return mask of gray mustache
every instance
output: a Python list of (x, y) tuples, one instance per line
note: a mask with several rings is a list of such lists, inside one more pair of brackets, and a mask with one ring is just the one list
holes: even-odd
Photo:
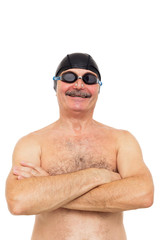
[(75, 90), (70, 91), (68, 90), (65, 94), (68, 96), (76, 97), (89, 98), (91, 97), (91, 94), (88, 93)]

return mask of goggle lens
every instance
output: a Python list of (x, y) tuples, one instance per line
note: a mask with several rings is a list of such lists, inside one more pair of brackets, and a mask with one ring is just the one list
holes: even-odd
[(83, 81), (87, 84), (96, 84), (97, 83), (97, 79), (95, 75), (88, 73), (87, 75), (86, 73), (83, 77)]
[(63, 74), (62, 75), (62, 81), (70, 83), (73, 83), (75, 80), (76, 82), (77, 76), (73, 73), (68, 72)]
[[(78, 78), (79, 77), (75, 74), (71, 72), (67, 72), (67, 73), (62, 74), (62, 81), (69, 83), (71, 83), (75, 82)], [(88, 74), (83, 75), (82, 80), (83, 78), (83, 81), (87, 84), (96, 84), (97, 82), (97, 77), (94, 75), (90, 73), (86, 73)]]

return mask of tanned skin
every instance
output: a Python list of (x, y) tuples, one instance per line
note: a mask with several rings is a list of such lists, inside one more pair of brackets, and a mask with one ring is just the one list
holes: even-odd
[[(31, 240), (120, 240), (126, 240), (126, 236), (123, 224), (123, 211), (134, 209), (151, 207), (153, 200), (153, 194), (154, 190), (152, 178), (150, 172), (144, 163), (142, 153), (139, 144), (133, 135), (127, 131), (115, 129), (94, 120), (93, 115), (98, 96), (99, 88), (99, 84), (91, 85), (85, 84), (82, 79), (78, 79), (77, 81), (71, 84), (59, 81), (57, 85), (57, 97), (60, 113), (60, 118), (55, 122), (44, 128), (29, 134), (21, 138), (16, 145), (13, 154), (13, 164), (6, 183), (6, 196), (9, 209), (13, 215), (36, 215), (34, 227)], [(64, 72), (71, 71), (75, 73), (79, 76), (91, 71), (83, 69), (71, 69)], [(88, 98), (66, 95), (66, 92), (73, 93), (87, 94)], [(107, 115), (105, 103), (103, 107)]]

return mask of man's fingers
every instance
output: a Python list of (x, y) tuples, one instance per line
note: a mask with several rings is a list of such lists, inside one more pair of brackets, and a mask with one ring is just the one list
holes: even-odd
[(25, 167), (29, 167), (34, 169), (38, 172), (43, 176), (48, 176), (49, 174), (42, 168), (31, 163), (21, 162), (20, 164)]
[(20, 171), (30, 172), (34, 169), (28, 167), (15, 166), (13, 169), (13, 170), (17, 171), (15, 170)]
[(30, 173), (23, 171), (17, 170), (13, 170), (13, 174), (18, 176), (18, 179), (21, 179), (20, 176), (24, 178), (28, 178), (34, 176), (30, 174), (32, 173)]
[(17, 166), (13, 168), (13, 173), (16, 175), (24, 176), (25, 177), (38, 176), (39, 174), (40, 173), (31, 168), (25, 167), (24, 167)]
[[(13, 173), (18, 176), (18, 175), (21, 176), (25, 177), (38, 176), (47, 176), (49, 175), (45, 170), (40, 167), (36, 166), (31, 163), (27, 163), (23, 162), (22, 161), (21, 166), (15, 166), (13, 169)], [(29, 173), (25, 175), (24, 176), (24, 172)]]

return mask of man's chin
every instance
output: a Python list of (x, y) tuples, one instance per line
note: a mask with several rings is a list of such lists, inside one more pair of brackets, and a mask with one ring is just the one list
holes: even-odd
[(87, 108), (84, 106), (76, 105), (72, 105), (71, 107), (70, 105), (68, 110), (75, 112), (79, 112), (80, 113), (81, 112), (82, 113), (87, 111)]

